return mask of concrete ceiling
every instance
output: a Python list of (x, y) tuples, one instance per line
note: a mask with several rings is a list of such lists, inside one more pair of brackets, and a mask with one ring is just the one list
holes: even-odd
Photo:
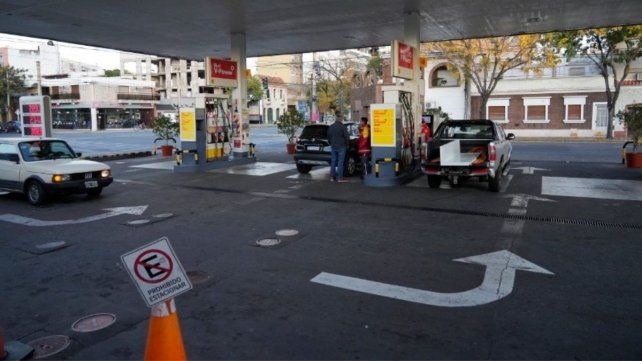
[(230, 32), (245, 32), (247, 37), (247, 56), (257, 56), (352, 48), (389, 44), (392, 40), (402, 38), (404, 11), (419, 11), (422, 18), (421, 40), (428, 41), (552, 31), (604, 26), (642, 23), (642, 0), (634, 0), (368, 0), (103, 0), (0, 0), (0, 32), (157, 55), (193, 59), (201, 59), (208, 55), (229, 57)]

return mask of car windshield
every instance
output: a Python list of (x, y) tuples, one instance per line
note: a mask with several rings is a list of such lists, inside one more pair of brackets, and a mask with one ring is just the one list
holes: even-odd
[(24, 160), (29, 162), (32, 161), (38, 161), (62, 158), (76, 158), (73, 152), (70, 148), (64, 141), (54, 140), (36, 140), (32, 141), (20, 142), (19, 149)]
[(440, 138), (465, 139), (493, 139), (494, 136), (493, 131), (493, 126), (489, 124), (452, 123), (444, 126), (439, 133)]
[(314, 125), (312, 126), (306, 126), (303, 130), (299, 138), (302, 139), (326, 139), (327, 137), (327, 131), (328, 127), (326, 126), (318, 125)]

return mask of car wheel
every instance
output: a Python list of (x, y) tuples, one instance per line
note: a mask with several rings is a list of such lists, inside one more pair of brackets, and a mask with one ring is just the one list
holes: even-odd
[(357, 170), (357, 164), (356, 160), (352, 157), (348, 157), (345, 164), (344, 169), (344, 176), (348, 176), (347, 177), (355, 175)]
[(100, 187), (96, 188), (88, 189), (87, 192), (86, 191), (88, 197), (92, 198), (99, 197), (103, 189), (102, 187)]
[(311, 165), (303, 164), (297, 164), (296, 166), (299, 173), (304, 174), (306, 174), (310, 172), (312, 168), (312, 166)]
[(433, 175), (427, 175), (427, 179), (429, 187), (435, 189), (440, 187), (442, 180), (443, 179), (439, 176)]
[(499, 192), (501, 186), (502, 176), (502, 171), (498, 170), (494, 177), (489, 177), (489, 190), (493, 192)]
[(35, 180), (31, 180), (26, 187), (26, 193), (28, 201), (33, 205), (41, 205), (45, 203), (47, 199), (46, 193), (41, 183)]

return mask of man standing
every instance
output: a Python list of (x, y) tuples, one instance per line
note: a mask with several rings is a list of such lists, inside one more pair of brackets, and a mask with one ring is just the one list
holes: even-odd
[(328, 128), (328, 141), (331, 147), (331, 160), (330, 169), (331, 181), (337, 180), (339, 182), (348, 182), (344, 177), (344, 165), (346, 153), (349, 142), (349, 135), (346, 127), (342, 122), (342, 115), (337, 111), (335, 122)]

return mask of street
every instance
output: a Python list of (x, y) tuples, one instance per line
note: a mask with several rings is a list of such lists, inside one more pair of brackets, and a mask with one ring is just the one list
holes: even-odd
[[(348, 184), (329, 183), (326, 168), (301, 177), (285, 152), (285, 138), (272, 127), (254, 129), (259, 163), (192, 174), (171, 173), (172, 159), (150, 157), (109, 162), (116, 180), (97, 200), (79, 196), (60, 197), (43, 207), (31, 207), (21, 195), (0, 195), (4, 216), (0, 217), (0, 270), (3, 280), (0, 314), (7, 339), (27, 342), (53, 334), (70, 336), (70, 346), (50, 359), (142, 359), (150, 313), (120, 261), (122, 254), (167, 236), (195, 287), (175, 299), (189, 359), (641, 359), (642, 297), (638, 275), (642, 272), (640, 234), (642, 227), (642, 173), (619, 164), (619, 143), (515, 143), (511, 173), (501, 193), (488, 193), (486, 184), (471, 181), (458, 188), (429, 189), (423, 176), (404, 186), (368, 189), (355, 177)], [(69, 328), (78, 318), (101, 312), (115, 314), (116, 323), (95, 333), (78, 333)], [(144, 146), (151, 138), (146, 131), (114, 133), (100, 141), (100, 149)], [(90, 153), (93, 140), (107, 133), (62, 134), (79, 151)], [(51, 242), (65, 242), (65, 247), (42, 253), (41, 245)], [(260, 239), (276, 239), (272, 247), (256, 246)]]

